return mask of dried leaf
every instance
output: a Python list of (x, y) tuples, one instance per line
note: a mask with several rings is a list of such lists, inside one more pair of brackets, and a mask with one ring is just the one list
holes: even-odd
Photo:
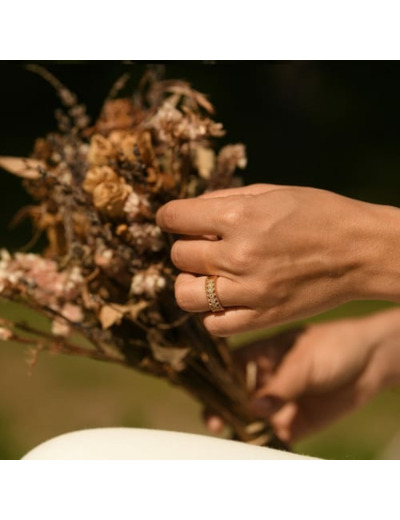
[(200, 146), (195, 149), (195, 164), (200, 176), (205, 179), (209, 179), (215, 167), (215, 153), (212, 149)]
[(168, 363), (173, 369), (179, 371), (185, 368), (184, 360), (188, 354), (191, 348), (184, 348), (166, 347), (152, 342), (150, 346), (154, 357), (158, 361), (164, 363)]
[(137, 303), (129, 305), (129, 315), (132, 320), (135, 321), (142, 310), (149, 306), (149, 302), (142, 300)]
[(127, 306), (114, 304), (112, 305), (105, 305), (100, 309), (99, 319), (101, 323), (103, 330), (107, 329), (115, 324), (119, 324), (127, 311)]
[(126, 315), (130, 317), (133, 321), (137, 320), (138, 316), (142, 310), (146, 308), (150, 304), (145, 301), (138, 301), (140, 302), (125, 305), (115, 304), (105, 305), (100, 309), (99, 319), (101, 323), (103, 330), (107, 329), (111, 327), (116, 324), (118, 325), (124, 317)]
[(9, 172), (20, 177), (27, 179), (39, 179), (41, 176), (39, 171), (39, 167), (45, 169), (46, 167), (44, 162), (35, 159), (27, 158), (14, 157), (4, 156), (0, 156), (0, 167)]

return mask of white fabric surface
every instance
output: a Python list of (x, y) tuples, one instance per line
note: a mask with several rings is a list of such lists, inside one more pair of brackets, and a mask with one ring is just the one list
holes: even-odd
[(61, 435), (47, 441), (32, 450), (24, 456), (22, 460), (266, 460), (289, 459), (310, 459), (303, 456), (267, 448), (254, 446), (234, 441), (193, 434), (155, 430), (128, 428), (100, 428), (73, 432)]

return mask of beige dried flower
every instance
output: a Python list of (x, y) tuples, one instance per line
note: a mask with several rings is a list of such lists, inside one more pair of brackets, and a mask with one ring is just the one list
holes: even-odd
[(110, 158), (113, 154), (113, 147), (111, 142), (107, 139), (101, 135), (96, 134), (92, 136), (88, 153), (88, 161), (91, 165), (96, 166), (100, 166), (108, 164)]
[(89, 193), (93, 193), (94, 189), (101, 183), (106, 182), (118, 183), (119, 179), (118, 175), (108, 166), (96, 166), (91, 168), (87, 171), (85, 179), (82, 186), (85, 191)]
[(133, 163), (137, 162), (139, 153), (138, 142), (137, 136), (132, 133), (127, 133), (121, 137), (117, 151), (119, 158), (123, 160), (132, 162)]
[(217, 161), (217, 169), (221, 172), (228, 169), (233, 172), (237, 167), (243, 169), (246, 167), (247, 163), (246, 150), (244, 145), (240, 144), (234, 145), (228, 145), (222, 148), (218, 156)]
[(93, 192), (93, 202), (95, 207), (100, 211), (112, 218), (117, 218), (123, 216), (125, 203), (128, 197), (132, 191), (132, 187), (122, 182), (117, 183), (115, 182), (102, 182), (96, 186)]

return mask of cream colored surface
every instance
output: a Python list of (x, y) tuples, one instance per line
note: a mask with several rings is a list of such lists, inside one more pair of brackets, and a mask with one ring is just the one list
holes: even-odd
[(45, 442), (32, 450), (24, 456), (22, 460), (200, 460), (259, 460), (310, 459), (307, 457), (272, 449), (249, 445), (239, 442), (192, 434), (155, 430), (127, 428), (100, 428), (73, 432), (56, 437)]

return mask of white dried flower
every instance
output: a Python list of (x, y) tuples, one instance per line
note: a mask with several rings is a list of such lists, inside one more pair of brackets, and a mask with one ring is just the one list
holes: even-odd
[(163, 235), (161, 229), (156, 225), (148, 223), (138, 224), (140, 223), (134, 223), (128, 228), (130, 235), (132, 236), (136, 248), (139, 252), (143, 252), (147, 250), (150, 250), (154, 252), (160, 251), (164, 245)]
[(74, 266), (68, 273), (67, 275), (67, 279), (65, 283), (65, 292), (69, 294), (67, 295), (70, 297), (73, 295), (70, 293), (76, 293), (83, 282), (83, 277), (80, 269), (78, 266)]
[(123, 210), (127, 215), (128, 221), (134, 221), (137, 217), (142, 216), (149, 214), (149, 210), (150, 206), (148, 200), (142, 195), (135, 192), (132, 192), (128, 197), (125, 204)]
[(148, 297), (153, 298), (166, 286), (166, 281), (164, 277), (158, 272), (156, 268), (152, 267), (147, 270), (140, 272), (134, 275), (131, 285), (130, 293), (134, 295), (143, 295)]
[(55, 319), (52, 323), (51, 331), (53, 335), (65, 337), (69, 335), (71, 330), (67, 322), (63, 321), (59, 319)]

